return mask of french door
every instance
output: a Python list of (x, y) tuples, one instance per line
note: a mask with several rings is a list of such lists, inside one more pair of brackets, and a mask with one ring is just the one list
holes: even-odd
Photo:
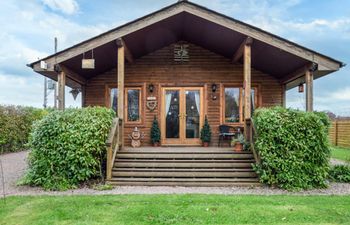
[(200, 145), (200, 130), (204, 120), (203, 111), (203, 88), (199, 87), (174, 87), (168, 88), (162, 88), (162, 98), (161, 121), (161, 125), (162, 145)]

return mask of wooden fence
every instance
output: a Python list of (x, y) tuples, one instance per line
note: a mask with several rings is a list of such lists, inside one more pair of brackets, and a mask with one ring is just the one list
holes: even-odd
[(341, 147), (350, 147), (350, 120), (333, 120), (332, 123), (329, 134), (330, 140), (333, 145)]

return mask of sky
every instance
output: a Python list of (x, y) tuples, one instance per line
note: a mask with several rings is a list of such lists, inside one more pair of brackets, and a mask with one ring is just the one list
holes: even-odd
[[(177, 1), (178, 0), (109, 0), (24, 0), (0, 0), (0, 7), (0, 104), (28, 105), (29, 106), (42, 107), (44, 78), (31, 70), (25, 65), (53, 53), (54, 49), (53, 38), (58, 37), (58, 49), (61, 50), (89, 38), (120, 25), (145, 15)], [(268, 31), (346, 63), (350, 63), (350, 0), (200, 0), (191, 0), (194, 2), (209, 8)], [(320, 111), (330, 111), (342, 116), (350, 116), (350, 64), (337, 72), (314, 81), (314, 109)], [(287, 91), (287, 107), (305, 109), (305, 93), (298, 93), (297, 88)], [(80, 107), (80, 94), (75, 102), (72, 97), (67, 87), (66, 102), (67, 107)], [(53, 107), (53, 92), (48, 97), (48, 105)]]

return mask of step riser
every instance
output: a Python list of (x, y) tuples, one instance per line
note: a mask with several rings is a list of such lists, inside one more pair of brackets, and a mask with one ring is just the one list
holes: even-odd
[(117, 186), (173, 186), (194, 187), (227, 187), (238, 186), (247, 187), (254, 186), (261, 186), (261, 184), (257, 182), (245, 183), (238, 183), (240, 182), (234, 183), (231, 182), (227, 183), (222, 183), (218, 182), (212, 183), (208, 182), (108, 182), (109, 184)]
[(129, 162), (117, 162), (115, 166), (115, 168), (129, 168), (127, 167), (134, 168), (250, 168), (252, 167), (252, 163), (212, 163), (208, 162), (204, 163), (155, 163), (151, 162), (147, 163)]
[(117, 154), (117, 158), (120, 159), (253, 159), (253, 155), (249, 154), (181, 154), (140, 154), (128, 154), (125, 153), (121, 154)]
[(112, 176), (115, 177), (233, 177), (231, 178), (240, 177), (256, 177), (256, 173), (254, 172), (112, 172)]

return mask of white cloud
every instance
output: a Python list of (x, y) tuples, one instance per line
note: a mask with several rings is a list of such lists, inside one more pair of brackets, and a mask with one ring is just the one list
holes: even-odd
[(336, 92), (332, 93), (330, 98), (334, 100), (338, 100), (349, 101), (348, 103), (350, 107), (350, 87), (345, 87), (347, 88), (337, 90)]
[(42, 0), (42, 2), (50, 8), (55, 11), (60, 11), (66, 14), (70, 14), (69, 15), (76, 13), (77, 11), (78, 13), (79, 7), (78, 3), (74, 0)]

